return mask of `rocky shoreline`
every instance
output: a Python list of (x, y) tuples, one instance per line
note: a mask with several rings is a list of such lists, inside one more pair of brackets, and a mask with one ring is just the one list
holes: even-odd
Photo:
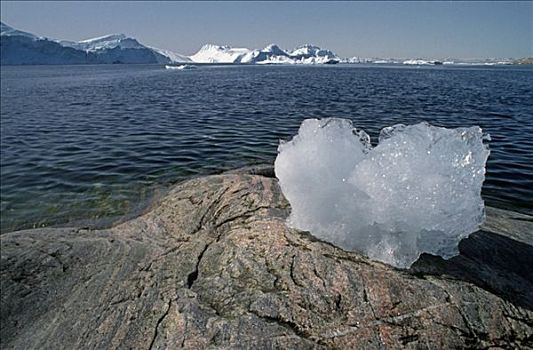
[(160, 202), (144, 215), (107, 229), (67, 228), (47, 228), (12, 232), (1, 236), (1, 349), (41, 349), (122, 348), (147, 349), (183, 348), (381, 349), (410, 348), (527, 348), (533, 346), (533, 217), (491, 208), (487, 208), (487, 221), (482, 229), (460, 243), (461, 255), (448, 260), (424, 254), (409, 270), (397, 269), (318, 240), (307, 233), (288, 228), (284, 222), (291, 208), (281, 193), (271, 167), (258, 167), (194, 179), (175, 186)]

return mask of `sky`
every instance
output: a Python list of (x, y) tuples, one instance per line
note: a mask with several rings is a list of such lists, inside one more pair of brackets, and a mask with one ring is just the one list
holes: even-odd
[(262, 48), (273, 42), (286, 49), (291, 49), (299, 45), (309, 43), (332, 50), (342, 57), (452, 58), (524, 57), (533, 56), (533, 2), (449, 2), (211, 2), (55, 2), (5, 1), (1, 0), (1, 20), (12, 27), (50, 38), (76, 41), (113, 33), (122, 33), (137, 38), (141, 43), (187, 55), (195, 53), (203, 44), (210, 43), (237, 47)]

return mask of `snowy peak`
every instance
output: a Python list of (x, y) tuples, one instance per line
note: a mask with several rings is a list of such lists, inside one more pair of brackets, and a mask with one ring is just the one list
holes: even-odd
[(197, 53), (191, 56), (180, 55), (171, 51), (151, 47), (144, 45), (134, 38), (121, 34), (111, 34), (79, 41), (56, 40), (41, 38), (29, 33), (19, 31), (1, 22), (2, 47), (2, 64), (72, 64), (115, 63), (157, 63), (161, 64), (193, 62), (198, 63), (259, 64), (316, 64), (337, 63), (341, 61), (332, 51), (308, 44), (298, 47), (291, 51), (285, 50), (274, 44), (270, 44), (262, 49), (235, 48), (225, 45), (219, 45), (209, 44), (203, 45)]
[(140, 64), (159, 63), (164, 64), (190, 61), (187, 57), (179, 55), (171, 51), (148, 47), (142, 44), (134, 38), (121, 34), (112, 34), (76, 42), (76, 41), (55, 40), (38, 37), (32, 34), (17, 30), (1, 22), (2, 50), (1, 64), (79, 64), (110, 63), (136, 63)]
[(189, 57), (166, 50), (151, 47), (144, 45), (134, 38), (121, 34), (111, 34), (78, 41), (53, 40), (39, 37), (29, 33), (17, 30), (1, 22), (2, 47), (2, 64), (72, 64), (115, 63), (157, 63), (161, 64), (193, 62), (198, 63), (259, 64), (314, 64), (337, 63), (341, 60), (331, 50), (323, 49), (315, 45), (306, 45), (300, 46), (291, 51), (285, 50), (274, 44), (270, 44), (262, 49), (235, 48), (225, 45), (219, 45), (209, 44), (203, 45), (197, 53)]
[(223, 46), (211, 44), (206, 44), (202, 46), (199, 51), (202, 52), (220, 51), (224, 51), (231, 50), (231, 47), (227, 46)]
[(110, 35), (106, 35), (99, 37), (93, 38), (80, 41), (79, 43), (88, 43), (86, 44), (93, 43), (98, 43), (112, 41), (118, 41), (123, 40), (127, 38), (126, 35), (122, 34), (108, 34)]
[(283, 56), (288, 56), (288, 53), (280, 48), (278, 45), (274, 44), (270, 44), (261, 51), (265, 52), (270, 53), (274, 55)]
[(329, 50), (312, 45), (307, 45), (301, 46), (289, 52), (282, 49), (276, 44), (271, 44), (260, 50), (252, 50), (245, 48), (234, 48), (227, 46), (208, 44), (201, 47), (200, 51), (189, 57), (193, 62), (200, 63), (231, 63), (254, 64), (273, 64), (277, 63), (288, 64), (311, 64), (336, 63), (340, 60), (336, 54)]
[(296, 48), (292, 51), (290, 53), (291, 56), (302, 57), (300, 58), (320, 57), (339, 58), (336, 54), (331, 51), (326, 49), (321, 49), (320, 47), (313, 45), (307, 44)]
[(228, 46), (224, 46), (209, 44), (205, 44), (207, 45), (202, 46), (198, 52), (190, 57), (193, 62), (202, 63), (241, 63), (243, 58), (246, 56), (251, 56), (252, 51), (246, 48), (233, 48)]
[(3, 36), (21, 36), (29, 38), (36, 40), (40, 38), (38, 37), (33, 34), (26, 32), (18, 30), (17, 30), (2, 22), (0, 22), (0, 35)]
[(273, 43), (261, 49), (235, 48), (228, 46), (209, 44), (203, 45), (198, 52), (191, 56), (181, 55), (171, 51), (152, 47), (142, 44), (136, 39), (123, 34), (111, 34), (79, 41), (70, 41), (50, 39), (16, 29), (0, 21), (0, 32), (2, 40), (0, 60), (1, 64), (81, 64), (130, 63), (147, 64), (156, 63), (161, 64), (184, 63), (192, 62), (197, 63), (258, 64), (331, 64), (340, 63), (353, 64), (358, 63), (420, 65), (506, 65), (520, 62), (509, 59), (498, 59), (494, 58), (474, 60), (448, 59), (443, 60), (429, 59), (392, 59), (351, 57), (342, 59), (332, 51), (310, 44), (299, 46), (291, 50), (286, 50)]
[(95, 38), (83, 40), (78, 42), (64, 41), (59, 42), (64, 46), (72, 47), (81, 50), (92, 52), (100, 50), (112, 49), (116, 48), (127, 49), (146, 49), (147, 47), (139, 43), (136, 39), (128, 37), (123, 34), (111, 34)]
[(294, 55), (310, 55), (315, 53), (321, 49), (317, 46), (315, 46), (310, 44), (306, 44), (298, 47), (297, 47), (291, 51), (291, 54)]
[(181, 55), (169, 50), (162, 49), (151, 47), (148, 48), (154, 51), (160, 55), (167, 58), (170, 62), (160, 62), (163, 63), (180, 63), (191, 62), (190, 58), (184, 55)]
[(124, 50), (135, 49), (152, 51), (158, 63), (176, 63), (187, 62), (191, 61), (188, 57), (175, 53), (169, 50), (164, 50), (143, 45), (136, 38), (129, 37), (124, 34), (111, 34), (103, 36), (84, 40), (77, 42), (61, 41), (62, 45), (71, 47), (88, 52), (93, 52), (97, 53), (101, 51), (110, 50), (117, 50), (115, 49)]

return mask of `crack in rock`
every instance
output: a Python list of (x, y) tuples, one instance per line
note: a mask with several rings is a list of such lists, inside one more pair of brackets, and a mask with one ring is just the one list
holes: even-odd
[(151, 350), (153, 347), (158, 336), (159, 327), (162, 323), (169, 313), (171, 307), (172, 301), (170, 298), (167, 304), (167, 307), (165, 311), (158, 320), (155, 327), (153, 336), (149, 346), (149, 350)]
[(207, 244), (199, 255), (196, 263), (195, 268), (187, 277), (187, 285), (190, 290), (197, 279), (199, 275), (199, 265), (205, 253), (211, 244), (210, 242), (209, 244)]

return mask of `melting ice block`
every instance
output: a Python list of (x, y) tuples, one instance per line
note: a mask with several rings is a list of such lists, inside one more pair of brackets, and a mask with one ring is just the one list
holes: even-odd
[(485, 172), (485, 164), (489, 154), (488, 146), (483, 143), (485, 138), (480, 127), (449, 129), (422, 123), (410, 126), (398, 125), (382, 129), (377, 147), (371, 147), (369, 136), (363, 131), (355, 129), (349, 120), (331, 118), (304, 120), (297, 135), (290, 142), (281, 142), (275, 164), (275, 171), (282, 190), (293, 208), (288, 220), (289, 226), (309, 231), (317, 237), (349, 250), (359, 251), (374, 259), (399, 267), (408, 267), (424, 252), (448, 258), (458, 254), (458, 242), (476, 230), (484, 220), (484, 204), (480, 194)]

